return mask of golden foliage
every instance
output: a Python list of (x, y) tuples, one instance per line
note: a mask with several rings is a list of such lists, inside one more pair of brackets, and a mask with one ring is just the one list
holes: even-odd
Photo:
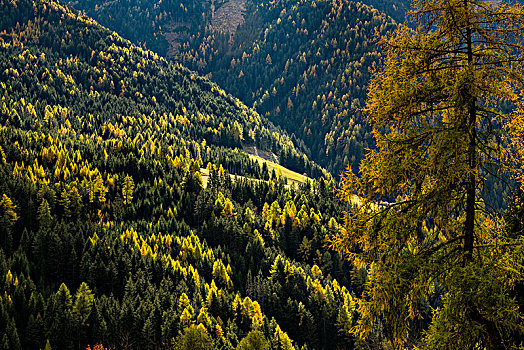
[[(369, 152), (360, 165), (358, 177), (348, 168), (343, 175), (339, 195), (350, 208), (330, 245), (359, 268), (366, 268), (368, 281), (358, 305), (361, 316), (352, 333), (364, 338), (377, 331), (376, 326), (382, 323), (393, 346), (402, 347), (412, 335), (411, 323), (424, 316), (422, 310), (429, 298), (443, 298), (443, 305), (432, 313), (432, 322), (422, 341), (426, 348), (469, 348), (506, 342), (514, 331), (523, 331), (522, 315), (509, 295), (515, 283), (524, 279), (521, 267), (519, 277), (509, 278), (509, 272), (496, 268), (511, 261), (522, 261), (522, 253), (511, 255), (523, 242), (513, 242), (504, 231), (496, 214), (488, 212), (484, 193), (485, 177), (503, 174), (513, 168), (504, 166), (507, 142), (501, 140), (501, 136), (508, 138), (501, 126), (512, 129), (523, 121), (517, 116), (503, 113), (502, 107), (521, 100), (520, 90), (524, 88), (524, 70), (520, 58), (524, 53), (524, 8), (519, 5), (495, 4), (474, 0), (459, 1), (441, 0), (433, 1), (415, 0), (410, 16), (417, 30), (402, 26), (389, 38), (380, 38), (387, 55), (384, 68), (377, 70), (368, 88), (368, 100), (364, 111), (373, 126), (377, 149)], [(509, 146), (518, 149), (521, 141), (513, 138)], [(508, 310), (504, 317), (494, 309)]]

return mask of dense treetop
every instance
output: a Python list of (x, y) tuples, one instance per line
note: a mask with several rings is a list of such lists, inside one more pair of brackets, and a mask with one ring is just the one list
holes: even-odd
[[(434, 348), (519, 343), (522, 332), (523, 187), (515, 196), (504, 222), (485, 195), (511, 176), (522, 181), (524, 107), (507, 79), (478, 78), (503, 66), (491, 64), (472, 70), (464, 41), (444, 40), (455, 31), (418, 36), (369, 6), (349, 1), (216, 1), (212, 3), (177, 0), (127, 2), (79, 0), (73, 4), (86, 12), (76, 12), (55, 0), (14, 0), (2, 3), (0, 29), (0, 347), (7, 349), (35, 348), (76, 349), (210, 349), (317, 349), (388, 348), (393, 344), (424, 345)], [(293, 184), (246, 152), (265, 155), (308, 178)], [(245, 12), (240, 27), (224, 33), (213, 21), (236, 3)], [(339, 201), (335, 180), (312, 159), (336, 172), (349, 164), (361, 170), (358, 176), (346, 172)], [(384, 56), (375, 45), (374, 32), (396, 34)], [(504, 128), (490, 117), (504, 117), (514, 102), (519, 107)], [(443, 0), (425, 4), (436, 13), (455, 8)], [(471, 22), (448, 21), (467, 37)], [(494, 163), (517, 172), (491, 177)], [(475, 52), (479, 67), (494, 51)], [(479, 112), (479, 121), (470, 119), (472, 95)], [(103, 27), (87, 15), (93, 15), (132, 42)], [(499, 96), (481, 103), (485, 89)], [(372, 117), (364, 122), (359, 111), (363, 106)], [(410, 50), (412, 42), (421, 43), (422, 52)], [(478, 130), (478, 142), (471, 147), (473, 130)], [(365, 156), (365, 148), (379, 146)]]
[[(134, 45), (57, 2), (21, 0), (4, 4), (0, 19), (0, 122), (0, 289), (0, 335), (2, 348), (81, 348), (99, 343), (112, 348), (185, 348), (197, 345), (233, 348), (254, 342), (276, 348), (353, 346), (353, 339), (347, 332), (353, 321), (354, 304), (351, 291), (358, 291), (363, 279), (347, 275), (350, 266), (326, 248), (325, 242), (338, 228), (337, 218), (342, 205), (333, 198), (334, 183), (328, 176), (299, 186), (288, 186), (284, 180), (249, 158), (239, 148), (246, 144), (274, 152), (299, 170), (321, 177), (325, 173), (296, 150), (287, 136), (211, 82)], [(201, 179), (202, 167), (210, 174), (206, 186)], [(244, 175), (234, 179), (228, 172)]]
[[(381, 57), (375, 45), (375, 29), (382, 35), (395, 27), (392, 20), (371, 7), (360, 3), (343, 0), (303, 1), (279, 1), (245, 2), (246, 9), (243, 22), (237, 29), (226, 32), (213, 24), (209, 8), (196, 1), (194, 7), (203, 6), (202, 16), (192, 16), (190, 10), (186, 18), (194, 22), (190, 25), (178, 19), (177, 15), (168, 13), (162, 20), (168, 22), (161, 31), (154, 24), (145, 29), (159, 37), (162, 32), (172, 48), (159, 51), (176, 61), (207, 76), (249, 105), (254, 105), (257, 111), (295, 136), (294, 143), (303, 144), (309, 156), (332, 172), (337, 173), (349, 163), (356, 167), (366, 148), (372, 146), (369, 126), (363, 122), (357, 108), (364, 106), (366, 86), (374, 63), (378, 63)], [(103, 23), (137, 41), (142, 32), (139, 26), (133, 27), (115, 22), (114, 18), (120, 16), (121, 7), (101, 6), (94, 10), (91, 2), (76, 2), (77, 8), (85, 10)], [(147, 11), (156, 11), (163, 5), (139, 3), (130, 17), (139, 18), (146, 23), (151, 23), (152, 17), (143, 16)], [(215, 7), (225, 6), (223, 2), (216, 1)]]
[[(357, 165), (366, 147), (370, 147), (371, 136), (367, 125), (362, 123), (358, 108), (363, 106), (367, 84), (372, 66), (380, 61), (380, 54), (374, 44), (374, 33), (376, 28), (382, 35), (394, 27), (392, 22), (376, 10), (359, 3), (343, 1), (303, 1), (297, 2), (278, 1), (261, 3), (250, 11), (245, 23), (236, 32), (233, 44), (229, 46), (220, 45), (221, 37), (211, 31), (202, 33), (189, 44), (190, 49), (177, 55), (179, 61), (206, 74), (244, 101), (255, 106), (257, 111), (302, 140), (311, 152), (311, 157), (336, 174), (348, 164)], [(255, 25), (262, 22), (260, 29)]]

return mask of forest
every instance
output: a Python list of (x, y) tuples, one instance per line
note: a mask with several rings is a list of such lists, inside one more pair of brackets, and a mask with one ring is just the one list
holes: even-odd
[[(375, 30), (382, 35), (394, 30), (396, 23), (389, 17), (366, 4), (344, 0), (331, 1), (289, 0), (246, 2), (244, 21), (234, 30), (225, 31), (213, 23), (208, 2), (194, 2), (192, 7), (182, 1), (172, 12), (161, 11), (168, 2), (145, 1), (126, 13), (126, 1), (116, 1), (114, 6), (101, 6), (97, 1), (83, 0), (72, 3), (75, 8), (82, 10), (111, 29), (148, 48), (157, 48), (157, 42), (163, 41), (164, 49), (158, 51), (171, 60), (196, 71), (222, 86), (247, 105), (252, 107), (261, 115), (287, 131), (308, 157), (338, 176), (348, 163), (355, 168), (373, 142), (370, 125), (363, 119), (359, 110), (365, 103), (367, 85), (374, 62), (380, 61), (381, 55), (375, 44)], [(192, 10), (188, 10), (182, 21), (177, 13), (179, 9), (200, 7), (201, 16), (196, 16)], [(406, 3), (398, 1), (399, 10), (391, 14), (398, 18), (405, 16)], [(129, 21), (121, 21), (128, 16), (143, 24), (135, 26)], [(373, 2), (379, 9), (394, 7)], [(149, 33), (151, 40), (143, 40), (144, 33)], [(144, 29), (145, 23), (151, 24)]]
[[(334, 182), (329, 174), (307, 158), (284, 132), (211, 82), (125, 40), (85, 16), (54, 1), (19, 1), (2, 5), (0, 66), (2, 97), (0, 143), (2, 159), (1, 246), (0, 262), (1, 312), (2, 347), (8, 349), (51, 348), (60, 349), (98, 347), (123, 349), (180, 347), (191, 349), (196, 338), (206, 348), (249, 348), (252, 341), (265, 348), (330, 348), (353, 345), (354, 339), (347, 333), (355, 308), (350, 290), (363, 282), (347, 274), (350, 265), (326, 247), (325, 242), (340, 226), (336, 218), (344, 205), (333, 196)], [(249, 158), (242, 148), (243, 144), (276, 153), (282, 164), (307, 174), (314, 180), (291, 186), (281, 175)], [(210, 174), (205, 184), (201, 177), (202, 168)], [(234, 180), (230, 174), (243, 175)]]
[(102, 1), (13, 0), (0, 2), (0, 347), (4, 349), (517, 349), (524, 347), (524, 71), (524, 8), (519, 5), (486, 5), (481, 0), (414, 2), (409, 12), (407, 1), (286, 0), (241, 2), (239, 27), (217, 28), (217, 14), (232, 10), (231, 3), (176, 0)]

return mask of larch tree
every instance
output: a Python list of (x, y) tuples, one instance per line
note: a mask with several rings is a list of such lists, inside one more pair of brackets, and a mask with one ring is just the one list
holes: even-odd
[(131, 204), (133, 198), (133, 194), (135, 187), (135, 185), (132, 177), (128, 175), (124, 178), (122, 189), (122, 194), (124, 199), (123, 203), (127, 205)]
[(7, 225), (11, 226), (18, 220), (18, 216), (15, 210), (16, 210), (16, 206), (12, 201), (7, 195), (3, 194), (1, 199), (0, 202), (0, 208), (2, 211), (3, 219), (6, 224)]
[(358, 176), (349, 169), (342, 177), (340, 195), (348, 204), (344, 225), (331, 240), (332, 247), (358, 267), (367, 269), (368, 275), (363, 294), (358, 302), (359, 319), (352, 331), (363, 339), (380, 329), (393, 347), (400, 348), (411, 342), (425, 348), (459, 349), (512, 347), (518, 334), (523, 335), (523, 314), (514, 296), (515, 285), (523, 280), (523, 239), (508, 236), (497, 212), (490, 209), (486, 184), (489, 178), (506, 178), (511, 169), (505, 162), (508, 142), (505, 127), (512, 119), (511, 107), (520, 104), (524, 82), (523, 60), (524, 10), (522, 6), (481, 0), (414, 0), (409, 16), (415, 29), (400, 25), (392, 36), (380, 38), (385, 54), (384, 66), (375, 72), (368, 88), (368, 99), (364, 111), (373, 128), (377, 146), (361, 162)]
[(267, 340), (264, 336), (258, 329), (254, 329), (249, 332), (246, 337), (241, 340), (237, 346), (237, 350), (249, 350), (247, 349), (256, 350), (269, 350), (270, 348), (269, 344)]

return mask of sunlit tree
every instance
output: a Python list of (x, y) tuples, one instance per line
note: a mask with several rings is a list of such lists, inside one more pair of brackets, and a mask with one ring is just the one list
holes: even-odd
[[(410, 15), (415, 30), (402, 26), (390, 37), (380, 39), (386, 54), (384, 67), (376, 72), (370, 84), (365, 112), (373, 127), (377, 147), (361, 162), (358, 177), (349, 170), (342, 178), (341, 197), (349, 203), (355, 203), (354, 194), (359, 194), (359, 204), (347, 213), (343, 227), (332, 241), (333, 246), (357, 266), (368, 268), (368, 281), (358, 307), (360, 318), (354, 332), (365, 338), (380, 325), (392, 344), (400, 346), (410, 339), (423, 338), (424, 347), (449, 349), (496, 348), (512, 346), (515, 334), (523, 331), (522, 315), (512, 297), (515, 284), (522, 279), (522, 258), (521, 241), (513, 241), (504, 232), (497, 213), (490, 211), (485, 189), (486, 179), (504, 177), (505, 135), (502, 128), (511, 118), (507, 107), (520, 100), (524, 81), (522, 62), (523, 53), (524, 13), (520, 5), (511, 6), (503, 3), (472, 0), (415, 0)], [(423, 316), (432, 320), (422, 325), (426, 332), (417, 336), (412, 330)]]

